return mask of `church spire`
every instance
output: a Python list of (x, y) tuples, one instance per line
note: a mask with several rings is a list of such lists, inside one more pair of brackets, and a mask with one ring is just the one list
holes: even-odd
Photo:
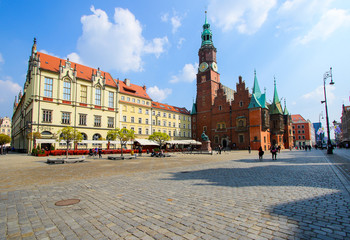
[(256, 71), (254, 68), (254, 81), (253, 90), (253, 94), (258, 95), (256, 96), (260, 97), (261, 93), (258, 82), (256, 75)]
[(271, 105), (270, 112), (270, 114), (280, 114), (282, 115), (283, 113), (281, 104), (278, 96), (276, 84), (276, 80), (274, 76), (274, 96), (273, 101)]
[(205, 11), (205, 22), (203, 26), (203, 31), (201, 36), (202, 42), (201, 46), (208, 45), (213, 45), (212, 38), (212, 33), (210, 27), (210, 25), (207, 20), (207, 11)]

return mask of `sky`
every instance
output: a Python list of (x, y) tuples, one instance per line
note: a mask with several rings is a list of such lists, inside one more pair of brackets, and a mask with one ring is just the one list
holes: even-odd
[(255, 68), (261, 90), (266, 88), (267, 100), (272, 101), (275, 77), (280, 99), (291, 114), (300, 114), (311, 121), (326, 124), (323, 89), (324, 75), (332, 66), (332, 75), (335, 85), (329, 85), (330, 78), (326, 79), (327, 98), (330, 124), (333, 120), (340, 121), (342, 104), (349, 105), (350, 87), (349, 81), (350, 31), (350, 1), (336, 0), (209, 0), (176, 1), (136, 0), (65, 1), (41, 1), (0, 0), (0, 116), (12, 116), (14, 98), (23, 89), (28, 65), (28, 61), (34, 37), (37, 37), (37, 50), (65, 59), (109, 72), (114, 78), (122, 80), (129, 78), (133, 84), (147, 85), (147, 92), (154, 100), (191, 110), (196, 94), (196, 74), (198, 70), (198, 53), (201, 43), (201, 35), (206, 10), (213, 35), (213, 42), (217, 50), (217, 62), (221, 80), (224, 85), (234, 89), (240, 75), (251, 91), (253, 85)]

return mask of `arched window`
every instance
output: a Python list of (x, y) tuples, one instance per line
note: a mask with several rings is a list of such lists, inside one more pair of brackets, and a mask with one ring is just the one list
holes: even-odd
[(97, 133), (93, 135), (92, 140), (97, 140), (101, 139), (101, 135)]
[(71, 82), (67, 79), (64, 80), (63, 89), (63, 99), (66, 100), (70, 100), (71, 98)]
[(48, 136), (52, 135), (52, 133), (48, 131), (44, 131), (40, 134), (43, 136)]
[(88, 140), (87, 135), (88, 134), (82, 133), (81, 132), (83, 139), (84, 140)]

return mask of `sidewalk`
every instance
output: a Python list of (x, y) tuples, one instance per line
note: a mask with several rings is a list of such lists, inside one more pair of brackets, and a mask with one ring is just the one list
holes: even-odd
[[(321, 151), (282, 151), (275, 162), (271, 160), (271, 155), (266, 152), (264, 162), (258, 162), (256, 151), (249, 155), (246, 151), (226, 153), (221, 155), (203, 156), (177, 155), (171, 158), (145, 158), (127, 161), (93, 160), (86, 163), (59, 165), (47, 165), (35, 159), (18, 160), (17, 167), (22, 161), (23, 167), (16, 170), (7, 166), (13, 172), (7, 175), (12, 182), (11, 174), (30, 175), (25, 178), (32, 183), (17, 190), (1, 191), (0, 196), (0, 239), (186, 239), (311, 239), (343, 239), (350, 238), (350, 196)], [(36, 178), (31, 170), (37, 173), (44, 172), (48, 180), (54, 177), (70, 178), (57, 183), (46, 183), (31, 185)], [(55, 206), (56, 201), (79, 198), (79, 203), (67, 206)], [(0, 167), (10, 165), (0, 158)], [(85, 180), (85, 170), (89, 176)], [(2, 178), (3, 185), (7, 178)]]

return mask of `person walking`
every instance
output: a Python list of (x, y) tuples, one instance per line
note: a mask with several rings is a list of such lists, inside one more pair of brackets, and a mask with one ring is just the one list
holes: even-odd
[(260, 146), (258, 150), (259, 158), (260, 161), (264, 160), (263, 159), (264, 152), (261, 146)]
[(99, 147), (98, 152), (99, 158), (102, 158), (102, 149), (100, 148)]
[[(251, 152), (251, 146), (249, 144), (248, 149), (249, 155)], [(261, 149), (261, 146), (260, 147)]]
[(271, 149), (272, 156), (272, 160), (276, 160), (277, 158), (277, 151), (278, 151), (276, 147), (274, 146), (272, 146)]
[(220, 144), (218, 147), (219, 154), (221, 154), (221, 151), (222, 149)]

